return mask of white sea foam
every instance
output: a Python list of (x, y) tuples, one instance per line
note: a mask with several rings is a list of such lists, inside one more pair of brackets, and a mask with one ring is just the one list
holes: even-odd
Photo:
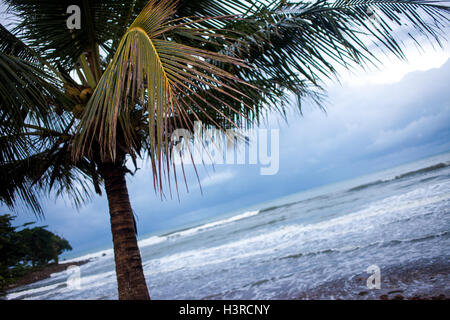
[(169, 238), (176, 237), (193, 235), (194, 234), (215, 227), (227, 224), (235, 221), (244, 219), (253, 216), (257, 215), (259, 213), (259, 209), (254, 211), (250, 211), (224, 219), (205, 224), (180, 231), (171, 234), (167, 236)]
[[(258, 214), (259, 210), (245, 212), (225, 219), (212, 222), (197, 226), (184, 230), (175, 232), (165, 236), (151, 236), (138, 241), (139, 247), (141, 248), (160, 243), (169, 239), (192, 235), (215, 227), (254, 216)], [(95, 260), (104, 257), (109, 257), (113, 256), (113, 249), (106, 249), (66, 260), (63, 262), (75, 262), (85, 260)]]
[[(375, 217), (382, 224), (382, 217), (388, 215), (393, 218), (399, 218), (398, 212), (403, 210), (407, 214), (413, 213), (407, 210), (427, 205), (450, 198), (450, 193), (443, 193), (433, 196), (426, 197), (432, 188), (435, 193), (436, 189), (445, 190), (448, 185), (435, 185), (425, 189), (421, 188), (404, 194), (390, 197), (376, 202), (361, 210), (325, 221), (312, 224), (302, 224), (285, 226), (273, 231), (231, 242), (211, 248), (198, 248), (159, 258), (157, 264), (164, 267), (160, 270), (166, 272), (186, 267), (194, 268), (201, 265), (222, 263), (232, 259), (239, 259), (264, 254), (293, 245), (291, 241), (317, 241), (330, 238), (363, 229), (372, 228), (373, 224), (364, 221)], [(173, 237), (187, 236), (228, 223), (257, 215), (259, 210), (248, 212), (174, 233), (163, 237), (153, 236), (139, 242), (140, 248), (165, 241)], [(112, 250), (105, 250), (78, 258), (77, 260), (99, 257), (104, 253), (112, 254)], [(144, 264), (152, 267), (151, 273), (158, 272), (158, 268), (153, 268), (155, 262), (148, 261)]]
[(141, 248), (159, 243), (164, 241), (168, 239), (166, 237), (156, 236), (152, 236), (147, 238), (146, 238), (139, 241), (138, 242), (139, 247)]
[[(327, 240), (350, 233), (359, 232), (364, 232), (377, 226), (402, 218), (423, 214), (422, 210), (415, 213), (412, 209), (425, 206), (441, 201), (450, 199), (450, 192), (427, 197), (430, 188), (434, 189), (439, 186), (435, 185), (429, 188), (417, 189), (402, 195), (390, 197), (373, 203), (366, 208), (346, 215), (325, 221), (311, 224), (288, 225), (273, 231), (235, 241), (209, 248), (200, 248), (181, 252), (158, 259), (158, 269), (150, 262), (146, 264), (156, 272), (160, 271), (167, 272), (183, 268), (192, 268), (255, 256), (294, 246), (302, 242), (316, 243), (322, 240)], [(439, 185), (440, 190), (445, 186)], [(304, 252), (308, 254), (313, 252)]]
[(109, 257), (113, 255), (113, 249), (106, 249), (104, 250), (103, 250), (91, 253), (77, 257), (70, 259), (64, 261), (64, 263), (81, 261), (86, 260), (90, 260), (97, 259), (103, 257)]
[(28, 296), (29, 295), (41, 293), (50, 291), (57, 288), (57, 287), (61, 285), (61, 283), (57, 283), (57, 284), (50, 285), (42, 287), (35, 288), (21, 291), (19, 291), (7, 294), (6, 299), (10, 300), (13, 299), (27, 295)]

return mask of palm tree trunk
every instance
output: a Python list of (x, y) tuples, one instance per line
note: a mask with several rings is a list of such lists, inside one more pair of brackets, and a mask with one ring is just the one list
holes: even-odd
[(105, 185), (109, 205), (111, 225), (114, 248), (114, 252), (119, 300), (149, 300), (150, 298), (143, 271), (140, 253), (137, 242), (135, 224), (126, 184), (125, 173), (122, 165), (109, 164), (103, 164), (101, 170)]

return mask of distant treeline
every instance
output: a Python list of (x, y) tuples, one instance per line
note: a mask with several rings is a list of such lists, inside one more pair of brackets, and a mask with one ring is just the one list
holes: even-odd
[(12, 226), (12, 221), (16, 218), (8, 214), (0, 215), (0, 292), (4, 290), (8, 285), (29, 272), (45, 266), (52, 260), (58, 265), (58, 256), (65, 251), (73, 249), (67, 240), (47, 230), (45, 226), (28, 228), (28, 226), (34, 224), (34, 222), (24, 224), (20, 226)]

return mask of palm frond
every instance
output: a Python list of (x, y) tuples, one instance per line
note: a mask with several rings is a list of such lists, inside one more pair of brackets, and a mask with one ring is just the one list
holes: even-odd
[(379, 65), (377, 48), (385, 50), (401, 59), (406, 58), (403, 51), (405, 37), (410, 38), (418, 43), (424, 40), (416, 38), (421, 36), (430, 41), (439, 45), (446, 37), (446, 29), (449, 25), (449, 7), (444, 5), (445, 1), (413, 0), (341, 0), (337, 1), (320, 0), (316, 1), (299, 1), (291, 2), (277, 1), (262, 5), (248, 5), (249, 14), (236, 21), (231, 21), (221, 28), (231, 31), (228, 35), (243, 35), (236, 38), (240, 41), (224, 49), (244, 59), (253, 69), (233, 68), (232, 73), (262, 89), (264, 93), (256, 101), (264, 104), (279, 105), (286, 101), (286, 95), (294, 93), (302, 101), (305, 96), (310, 96), (321, 106), (323, 79), (338, 77), (338, 66), (351, 69), (358, 65), (364, 67), (368, 64)]
[[(1, 32), (0, 41), (0, 75), (2, 79), (0, 83), (0, 133), (2, 140), (0, 151), (0, 165), (14, 159), (21, 159), (25, 157), (24, 153), (27, 149), (26, 144), (26, 137), (19, 135), (27, 132), (26, 123), (39, 125), (50, 130), (55, 130), (67, 123), (64, 117), (56, 117), (54, 110), (61, 107), (72, 108), (73, 102), (64, 95), (58, 82), (52, 75), (35, 52), (0, 25)], [(4, 137), (17, 137), (6, 143)]]
[(0, 176), (2, 183), (0, 190), (0, 200), (13, 210), (21, 202), (26, 204), (35, 214), (43, 215), (42, 207), (42, 203), (52, 192), (57, 197), (69, 199), (71, 203), (78, 207), (90, 200), (92, 191), (88, 182), (91, 180), (97, 193), (101, 194), (99, 187), (100, 179), (98, 174), (90, 162), (84, 159), (74, 164), (71, 158), (70, 147), (68, 142), (57, 148), (50, 148), (43, 151), (32, 154), (23, 159), (17, 159), (0, 165)]
[[(244, 83), (233, 75), (210, 62), (213, 61), (245, 67), (242, 61), (230, 56), (185, 45), (165, 38), (165, 34), (182, 27), (186, 33), (190, 30), (185, 27), (192, 22), (179, 22), (175, 24), (168, 19), (176, 12), (176, 1), (164, 1), (150, 1), (132, 24), (120, 42), (115, 56), (100, 80), (87, 108), (79, 127), (79, 136), (75, 143), (75, 159), (89, 153), (94, 141), (98, 142), (100, 146), (99, 154), (104, 161), (115, 161), (118, 151), (124, 150), (133, 155), (136, 149), (136, 132), (130, 120), (131, 111), (138, 105), (142, 105), (147, 118), (149, 138), (149, 149), (156, 185), (161, 187), (162, 166), (169, 170), (167, 157), (171, 130), (187, 122), (194, 106), (202, 110), (206, 114), (205, 108), (215, 110), (219, 117), (228, 117), (220, 110), (223, 106), (231, 108), (226, 102), (211, 95), (208, 101), (199, 94), (207, 90), (219, 92), (239, 101), (243, 94), (234, 88), (235, 83)], [(216, 35), (204, 30), (205, 40)], [(202, 101), (203, 106), (195, 101), (194, 97)], [(196, 33), (200, 30), (191, 29)]]
[[(130, 14), (130, 4), (134, 1), (111, 0), (3, 0), (8, 6), (8, 11), (22, 22), (15, 28), (19, 37), (41, 54), (46, 59), (66, 70), (70, 70), (78, 61), (80, 55), (86, 52), (96, 55), (96, 45), (100, 45), (106, 52), (114, 52), (112, 45), (115, 39), (122, 36), (124, 32), (124, 26)], [(68, 29), (66, 23), (70, 15), (66, 9), (72, 5), (79, 6), (82, 14), (81, 29)]]
[[(73, 106), (73, 101), (65, 95), (59, 82), (48, 68), (44, 61), (30, 48), (0, 24), (1, 33), (0, 38), (0, 75), (2, 79), (0, 87), (0, 173), (2, 184), (0, 188), (0, 200), (12, 208), (19, 198), (25, 203), (36, 213), (41, 214), (42, 210), (40, 203), (44, 190), (53, 190), (57, 193), (63, 189), (73, 195), (74, 204), (80, 204), (83, 198), (77, 186), (84, 186), (86, 182), (77, 181), (83, 176), (75, 172), (78, 167), (65, 161), (50, 156), (51, 153), (64, 154), (70, 159), (70, 153), (60, 147), (61, 143), (65, 141), (67, 146), (70, 139), (70, 133), (71, 122), (68, 116), (69, 112), (63, 112), (63, 107), (70, 110)], [(64, 175), (60, 172), (69, 173)], [(48, 185), (44, 186), (47, 180)]]

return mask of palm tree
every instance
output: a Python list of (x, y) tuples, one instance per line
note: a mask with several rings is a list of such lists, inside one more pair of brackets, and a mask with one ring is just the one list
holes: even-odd
[[(336, 76), (338, 65), (350, 68), (378, 62), (374, 48), (404, 59), (399, 28), (418, 43), (423, 40), (412, 36), (421, 35), (433, 43), (440, 43), (448, 23), (449, 8), (440, 2), (425, 0), (333, 0), (299, 1), (270, 0), (257, 2), (240, 0), (117, 0), (2, 0), (19, 23), (10, 31), (0, 24), (0, 105), (0, 149), (1, 201), (11, 207), (23, 202), (37, 214), (41, 214), (40, 195), (52, 193), (62, 197), (69, 196), (78, 207), (94, 192), (101, 194), (104, 185), (109, 205), (115, 259), (119, 299), (149, 299), (136, 236), (136, 228), (125, 179), (126, 174), (131, 172), (126, 165), (143, 158), (150, 159), (156, 193), (162, 194), (179, 186), (170, 186), (171, 180), (177, 182), (176, 166), (171, 162), (171, 133), (177, 128), (193, 128), (193, 121), (201, 121), (205, 128), (215, 126), (223, 129), (249, 127), (257, 123), (266, 112), (273, 110), (283, 113), (288, 106), (289, 96), (296, 95), (299, 109), (306, 97), (321, 105), (323, 79)], [(81, 29), (70, 29), (66, 26), (69, 5), (78, 5), (81, 9)]]

